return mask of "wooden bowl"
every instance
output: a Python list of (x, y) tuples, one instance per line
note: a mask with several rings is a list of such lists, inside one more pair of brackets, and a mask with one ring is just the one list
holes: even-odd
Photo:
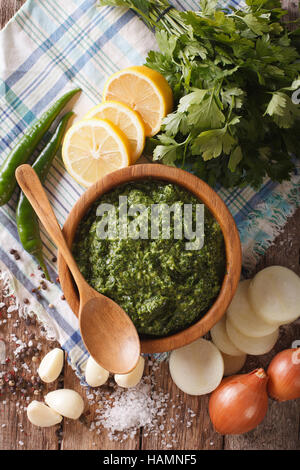
[[(180, 332), (162, 337), (141, 338), (141, 350), (145, 353), (155, 353), (173, 350), (188, 344), (205, 335), (222, 317), (231, 301), (239, 282), (241, 269), (241, 244), (237, 228), (233, 218), (223, 201), (209, 186), (197, 177), (183, 170), (159, 164), (139, 164), (113, 172), (97, 182), (84, 192), (72, 209), (63, 228), (64, 235), (69, 246), (71, 247), (77, 227), (80, 221), (94, 202), (107, 192), (122, 184), (137, 180), (150, 178), (170, 182), (182, 186), (199, 198), (209, 209), (221, 227), (224, 236), (226, 255), (226, 271), (219, 295), (207, 313), (198, 321)], [(69, 270), (62, 256), (58, 252), (58, 268), (60, 281), (65, 297), (74, 313), (78, 316), (79, 306), (79, 299), (77, 289)]]

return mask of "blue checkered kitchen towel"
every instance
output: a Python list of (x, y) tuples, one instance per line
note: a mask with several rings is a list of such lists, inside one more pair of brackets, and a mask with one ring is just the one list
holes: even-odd
[[(73, 107), (79, 118), (91, 107), (101, 101), (101, 91), (107, 77), (119, 69), (134, 64), (142, 64), (148, 51), (156, 47), (154, 36), (132, 12), (122, 8), (97, 8), (95, 0), (28, 0), (23, 7), (0, 33), (0, 159), (4, 159), (26, 128), (56, 99), (69, 89), (79, 86), (83, 91)], [(15, 220), (16, 192), (10, 203), (0, 208), (0, 262), (1, 276), (9, 294), (15, 294), (21, 305), (25, 297), (30, 299), (30, 306), (23, 314), (34, 312), (47, 327), (48, 337), (57, 337), (62, 347), (68, 352), (69, 362), (79, 374), (88, 356), (80, 336), (77, 319), (65, 301), (61, 300), (61, 291), (58, 284), (51, 284), (39, 302), (32, 296), (31, 290), (39, 285), (40, 273), (34, 260), (20, 247)], [(266, 249), (300, 202), (299, 189), (300, 176), (295, 174), (292, 181), (279, 186), (267, 180), (259, 192), (255, 192), (250, 188), (230, 190), (219, 189), (219, 193), (231, 211), (238, 225), (243, 246), (244, 266), (249, 269), (255, 265), (258, 258)], [(67, 174), (58, 154), (45, 184), (50, 201), (62, 226), (70, 210), (84, 189)], [(57, 250), (43, 231), (44, 253), (49, 266), (52, 279), (56, 278), (56, 263), (51, 262)], [(198, 1), (173, 2), (182, 8), (197, 9)], [(21, 260), (17, 261), (8, 253), (12, 248), (21, 252)]]

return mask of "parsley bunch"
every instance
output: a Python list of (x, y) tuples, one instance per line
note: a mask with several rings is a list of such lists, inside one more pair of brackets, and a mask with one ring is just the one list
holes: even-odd
[(146, 60), (146, 65), (162, 73), (172, 87), (176, 105), (175, 111), (165, 118), (160, 134), (148, 141), (148, 149), (153, 150), (153, 158), (166, 164), (180, 166), (190, 170), (213, 186), (219, 183), (226, 187), (243, 186), (249, 184), (257, 188), (261, 185), (264, 177), (269, 176), (274, 182), (289, 179), (294, 169), (295, 158), (299, 158), (300, 110), (294, 97), (300, 96), (297, 91), (300, 87), (300, 28), (290, 33), (281, 19), (286, 12), (281, 8), (280, 0), (247, 0), (245, 9), (220, 10), (215, 0), (200, 0), (200, 11), (181, 12), (170, 6), (167, 0), (101, 0), (100, 5), (126, 6), (136, 11), (149, 27), (156, 30), (156, 37), (160, 51), (150, 51)]

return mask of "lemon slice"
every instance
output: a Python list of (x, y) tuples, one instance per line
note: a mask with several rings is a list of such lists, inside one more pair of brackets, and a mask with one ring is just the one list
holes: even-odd
[(135, 163), (142, 153), (145, 143), (145, 133), (143, 121), (137, 112), (133, 111), (130, 107), (122, 103), (114, 101), (106, 101), (92, 108), (84, 118), (87, 119), (107, 119), (117, 126), (125, 134), (129, 141), (130, 145), (131, 157), (132, 163)]
[(160, 73), (145, 66), (133, 66), (122, 70), (112, 75), (106, 82), (103, 93), (103, 101), (118, 101), (126, 104), (139, 113), (144, 123), (146, 136), (152, 136), (159, 132), (164, 117), (172, 111), (173, 99), (172, 91), (167, 81)]
[(106, 120), (94, 119), (77, 121), (68, 131), (65, 136), (62, 149), (62, 156), (66, 169), (73, 178), (83, 186), (88, 187), (104, 176), (118, 169), (131, 165), (130, 154), (130, 145), (126, 136), (113, 124)]

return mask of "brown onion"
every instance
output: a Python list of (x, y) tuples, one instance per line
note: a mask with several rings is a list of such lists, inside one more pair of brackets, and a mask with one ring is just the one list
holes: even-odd
[(300, 348), (294, 348), (282, 351), (275, 356), (268, 367), (267, 373), (269, 377), (268, 390), (269, 395), (279, 401), (285, 401), (300, 398)]
[(248, 373), (225, 378), (218, 387), (211, 395), (209, 403), (209, 411), (210, 417), (216, 431), (222, 434), (241, 434), (249, 431), (255, 428), (264, 418), (267, 412), (268, 404), (268, 397), (266, 389), (268, 378), (264, 370), (261, 368)]

